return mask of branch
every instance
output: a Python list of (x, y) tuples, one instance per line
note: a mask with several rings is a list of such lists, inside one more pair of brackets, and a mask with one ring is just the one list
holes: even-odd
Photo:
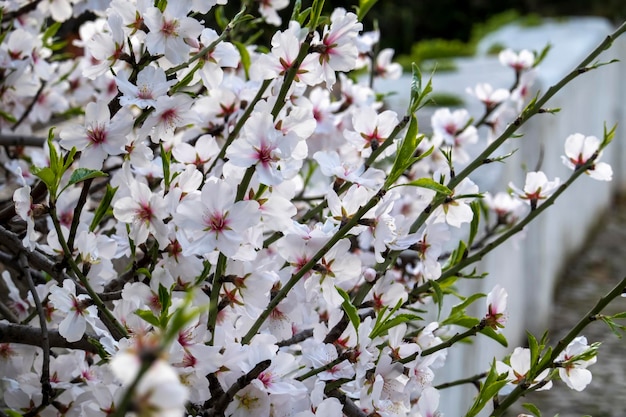
[(251, 370), (246, 374), (238, 378), (234, 384), (228, 389), (228, 391), (221, 396), (214, 405), (206, 414), (208, 416), (222, 416), (228, 405), (233, 399), (238, 391), (249, 385), (251, 381), (255, 379), (271, 365), (271, 360), (268, 359), (259, 363)]
[(346, 416), (351, 417), (368, 417), (354, 402), (343, 393), (337, 389), (335, 389), (328, 392), (327, 395), (331, 397), (337, 398), (343, 405), (343, 412)]
[[(0, 322), (0, 343), (12, 343), (36, 346), (43, 348), (43, 341), (41, 335), (41, 329), (36, 328), (26, 325)], [(89, 338), (96, 339), (96, 335), (92, 336), (84, 335), (78, 342), (69, 342), (64, 338), (55, 330), (48, 330), (48, 343), (50, 348), (63, 348), (80, 350), (96, 354), (98, 353), (96, 347), (89, 342)]]
[(14, 20), (16, 18), (22, 15), (30, 12), (36, 9), (37, 5), (42, 1), (40, 0), (35, 0), (22, 6), (18, 9), (12, 12), (7, 13), (3, 15), (2, 19), (2, 23)]
[(39, 329), (41, 341), (41, 345), (43, 352), (41, 375), (40, 382), (41, 380), (42, 404), (48, 404), (52, 393), (52, 388), (50, 382), (50, 348), (46, 317), (36, 288), (32, 278), (28, 261), (24, 252), (21, 252), (19, 256), (19, 265), (25, 277), (34, 302), (39, 319), (40, 329)]
[(277, 346), (280, 347), (290, 346), (294, 344), (296, 344), (305, 340), (313, 336), (313, 329), (306, 329), (296, 334), (290, 338), (288, 339), (283, 340), (277, 343)]
[(485, 372), (470, 377), (449, 382), (440, 384), (434, 387), (435, 389), (439, 390), (456, 386), (470, 383), (474, 385), (480, 390), (480, 387), (478, 381), (486, 377), (489, 373)]
[(33, 136), (17, 135), (5, 134), (0, 134), (0, 146), (16, 146), (21, 147), (28, 146), (37, 147), (41, 147), (46, 143), (46, 138), (43, 137)]
[[(559, 341), (549, 356), (545, 356), (540, 362), (538, 367), (533, 373), (529, 379), (549, 368), (553, 367), (554, 362), (562, 351), (580, 334), (585, 327), (596, 320), (596, 316), (614, 299), (621, 296), (626, 288), (626, 276), (607, 294), (598, 301), (591, 310), (585, 314), (573, 328), (568, 332), (566, 336)], [(490, 417), (497, 417), (502, 416), (504, 412), (522, 396), (528, 388), (528, 384), (523, 383), (519, 383), (516, 388), (501, 401), (495, 408)]]

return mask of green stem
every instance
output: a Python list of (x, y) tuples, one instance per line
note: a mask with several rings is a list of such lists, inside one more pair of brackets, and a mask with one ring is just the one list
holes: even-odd
[(286, 102), (285, 100), (292, 83), (296, 77), (301, 64), (306, 57), (308, 53), (312, 39), (313, 39), (314, 29), (312, 29), (308, 32), (307, 36), (301, 46), (298, 54), (296, 58), (285, 75), (282, 85), (271, 113), (274, 119), (276, 119), (281, 110), (284, 106)]
[[(554, 203), (559, 196), (581, 175), (592, 166), (597, 158), (597, 154), (590, 158), (587, 162), (574, 171), (570, 177), (565, 183), (561, 184), (555, 192), (540, 205), (535, 209), (530, 211), (528, 215), (496, 239), (487, 244), (474, 254), (465, 258), (458, 263), (443, 271), (442, 275), (435, 281), (440, 284), (456, 276), (461, 270), (470, 265), (481, 260), (484, 256), (522, 230), (528, 224)], [(409, 300), (415, 301), (423, 293), (429, 290), (431, 286), (431, 281), (428, 281), (423, 284), (414, 288), (410, 293)]]
[(114, 338), (118, 340), (124, 337), (129, 337), (126, 330), (113, 315), (91, 286), (88, 280), (83, 274), (73, 258), (72, 253), (62, 232), (61, 226), (58, 219), (55, 205), (51, 200), (50, 207), (50, 216), (54, 225), (59, 240), (64, 252), (64, 258), (96, 306), (99, 311), (103, 316), (103, 322), (109, 330)]
[(306, 373), (302, 375), (294, 378), (299, 381), (303, 381), (322, 372), (326, 371), (332, 368), (347, 359), (347, 355), (344, 353), (334, 360), (320, 367), (312, 369)]
[[(607, 294), (598, 301), (579, 321), (567, 334), (566, 336), (559, 341), (549, 356), (544, 357), (539, 363), (537, 369), (532, 369), (532, 374), (525, 379), (532, 380), (535, 375), (539, 375), (545, 370), (552, 367), (554, 363), (562, 351), (581, 333), (584, 328), (595, 320), (595, 316), (605, 309), (611, 301), (620, 296), (626, 288), (626, 276)], [(497, 405), (490, 417), (499, 417), (527, 391), (526, 384), (521, 383)]]
[(193, 63), (199, 59), (205, 56), (208, 52), (212, 51), (215, 47), (225, 39), (232, 30), (239, 22), (239, 21), (243, 16), (245, 12), (245, 6), (243, 6), (237, 14), (233, 18), (228, 24), (222, 33), (212, 42), (190, 58), (189, 60), (177, 66), (171, 68), (166, 71), (166, 75), (171, 75), (182, 69), (189, 67)]
[(268, 305), (251, 327), (242, 340), (242, 344), (249, 344), (252, 339), (259, 330), (261, 326), (269, 316), (275, 307), (284, 299), (299, 280), (314, 267), (335, 244), (344, 237), (351, 229), (357, 225), (359, 220), (382, 199), (385, 190), (381, 190), (365, 205), (360, 208), (329, 240), (307, 263), (298, 270), (270, 301)]
[(257, 102), (261, 100), (265, 91), (269, 86), (272, 80), (265, 80), (262, 84), (253, 100), (249, 103), (241, 117), (237, 122), (233, 130), (228, 136), (225, 142), (217, 156), (214, 160), (207, 172), (211, 172), (216, 165), (218, 161), (224, 159), (227, 149), (237, 136), (250, 116)]

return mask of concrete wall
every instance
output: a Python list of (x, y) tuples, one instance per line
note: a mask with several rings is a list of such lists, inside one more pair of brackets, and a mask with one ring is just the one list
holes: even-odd
[[(506, 164), (491, 164), (481, 169), (473, 178), (481, 187), (481, 191), (505, 191), (510, 180), (522, 188), (526, 171), (534, 169), (542, 147), (544, 153), (542, 167), (548, 178), (560, 177), (563, 181), (572, 173), (560, 162), (566, 136), (577, 132), (602, 138), (604, 121), (609, 127), (619, 122), (616, 138), (603, 155), (602, 160), (610, 163), (614, 171), (614, 181), (608, 184), (583, 176), (527, 229), (525, 239), (517, 242), (508, 242), (491, 253), (479, 266), (479, 270), (489, 272), (487, 279), (461, 282), (458, 287), (464, 295), (476, 291), (487, 293), (499, 282), (509, 293), (509, 319), (504, 332), (509, 341), (509, 349), (500, 348), (488, 339), (478, 337), (474, 344), (461, 346), (450, 353), (445, 374), (439, 373), (437, 383), (471, 376), (486, 370), (494, 356), (503, 357), (515, 347), (525, 344), (525, 330), (531, 330), (538, 338), (548, 326), (557, 279), (569, 258), (585, 246), (587, 236), (601, 219), (616, 192), (626, 189), (626, 97), (626, 74), (624, 64), (616, 63), (584, 74), (556, 95), (546, 106), (562, 108), (561, 113), (538, 115), (522, 128), (523, 137), (511, 140), (502, 153), (519, 149)], [(517, 50), (524, 48), (539, 51), (550, 41), (552, 50), (541, 66), (535, 89), (545, 91), (570, 71), (614, 29), (606, 20), (595, 18), (573, 18), (530, 28), (510, 26), (487, 37), (478, 49), (483, 53), (495, 42)], [(462, 96), (469, 105), (468, 110), (475, 116), (480, 116), (482, 107), (463, 91), (479, 82), (488, 82), (497, 87), (509, 87), (513, 81), (513, 72), (502, 67), (495, 58), (484, 56), (458, 61), (459, 71), (434, 75), (433, 83), (435, 92), (450, 92)], [(445, 391), (445, 398), (455, 398), (440, 405), (445, 415), (462, 416), (476, 392), (475, 387), (468, 386)], [(406, 75), (402, 80), (378, 84), (381, 89), (401, 92), (390, 100), (391, 107), (402, 114), (409, 98), (402, 95), (410, 81), (410, 75)], [(604, 62), (616, 57), (626, 61), (626, 40), (621, 39), (599, 59)], [(427, 109), (420, 117), (420, 126), (428, 126), (430, 114)], [(483, 315), (484, 303), (478, 303), (476, 315)], [(566, 281), (557, 285), (567, 285)]]

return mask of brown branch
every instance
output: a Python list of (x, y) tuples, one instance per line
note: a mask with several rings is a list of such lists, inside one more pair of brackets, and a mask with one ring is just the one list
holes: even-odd
[(11, 126), (11, 130), (14, 131), (19, 127), (28, 116), (31, 112), (37, 102), (43, 91), (46, 85), (46, 81), (42, 81), (41, 85), (32, 100), (29, 104), (20, 118)]
[(37, 5), (42, 1), (40, 0), (35, 0), (22, 6), (18, 9), (12, 12), (7, 13), (3, 15), (2, 19), (2, 23), (14, 20), (16, 18), (22, 15), (30, 12), (36, 9)]
[(277, 346), (280, 347), (290, 346), (297, 343), (301, 342), (307, 339), (313, 335), (313, 329), (306, 329), (296, 334), (290, 338), (288, 339), (283, 340), (277, 343)]
[[(12, 343), (43, 347), (41, 333), (41, 329), (25, 325), (0, 322), (0, 343)], [(48, 340), (50, 348), (63, 348), (80, 350), (97, 354), (98, 350), (89, 342), (89, 338), (95, 339), (97, 337), (85, 335), (78, 342), (69, 342), (64, 338), (55, 330), (48, 330)]]
[(8, 306), (7, 306), (2, 302), (0, 302), (0, 314), (3, 318), (12, 323), (18, 323), (19, 321), (18, 317), (12, 312)]
[(351, 417), (367, 417), (367, 415), (349, 398), (343, 393), (337, 389), (335, 389), (328, 392), (327, 395), (331, 397), (337, 398), (343, 405), (343, 412), (346, 416)]
[(23, 147), (27, 146), (36, 147), (41, 147), (46, 143), (46, 138), (43, 137), (33, 136), (17, 135), (5, 134), (0, 134), (0, 146), (14, 146)]
[(211, 409), (207, 411), (206, 416), (222, 416), (228, 405), (233, 399), (238, 391), (244, 388), (249, 384), (271, 365), (271, 360), (268, 359), (259, 363), (251, 370), (246, 374), (238, 378), (234, 384), (218, 399)]

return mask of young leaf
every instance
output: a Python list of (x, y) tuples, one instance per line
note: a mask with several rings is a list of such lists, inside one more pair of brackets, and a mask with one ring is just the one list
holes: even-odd
[(111, 202), (118, 188), (119, 187), (114, 188), (107, 184), (105, 193), (101, 200), (99, 205), (95, 212), (94, 217), (91, 222), (89, 230), (93, 232), (99, 224), (106, 214), (110, 207)]
[(508, 342), (505, 336), (501, 333), (496, 332), (493, 328), (489, 327), (486, 327), (481, 330), (480, 329), (480, 333), (494, 340), (504, 347), (508, 347)]
[(359, 0), (358, 21), (362, 21), (364, 17), (375, 4), (376, 4), (377, 0)]
[(101, 171), (84, 168), (77, 168), (72, 174), (69, 181), (69, 185), (73, 185), (78, 183), (89, 179), (108, 176), (107, 174)]
[(523, 407), (530, 412), (536, 417), (541, 417), (541, 413), (539, 409), (533, 404), (529, 403), (525, 403), (521, 405)]
[(145, 321), (152, 325), (156, 328), (160, 328), (161, 324), (157, 317), (153, 314), (151, 310), (143, 310), (139, 309), (135, 311), (135, 315), (136, 314)]
[(245, 76), (248, 81), (249, 78), (249, 72), (251, 61), (250, 55), (246, 47), (243, 43), (234, 41), (232, 42), (238, 50), (241, 58), (241, 63), (244, 70)]
[(405, 184), (406, 185), (415, 186), (417, 187), (429, 189), (441, 194), (448, 195), (452, 195), (452, 191), (444, 185), (437, 182), (430, 178), (425, 177), (417, 179)]
[(346, 291), (336, 286), (335, 288), (344, 300), (342, 304), (342, 307), (346, 313), (355, 330), (359, 331), (358, 330), (360, 323), (360, 319), (356, 307), (351, 303), (350, 298)]
[(479, 226), (481, 210), (481, 205), (480, 200), (475, 200), (470, 203), (470, 207), (472, 211), (473, 215), (472, 220), (470, 224), (470, 231), (467, 246), (471, 248), (477, 234)]
[(414, 115), (411, 115), (406, 134), (397, 151), (395, 160), (391, 169), (391, 171), (385, 183), (386, 188), (389, 188), (402, 174), (412, 163), (413, 155), (417, 147), (418, 124), (417, 119)]

